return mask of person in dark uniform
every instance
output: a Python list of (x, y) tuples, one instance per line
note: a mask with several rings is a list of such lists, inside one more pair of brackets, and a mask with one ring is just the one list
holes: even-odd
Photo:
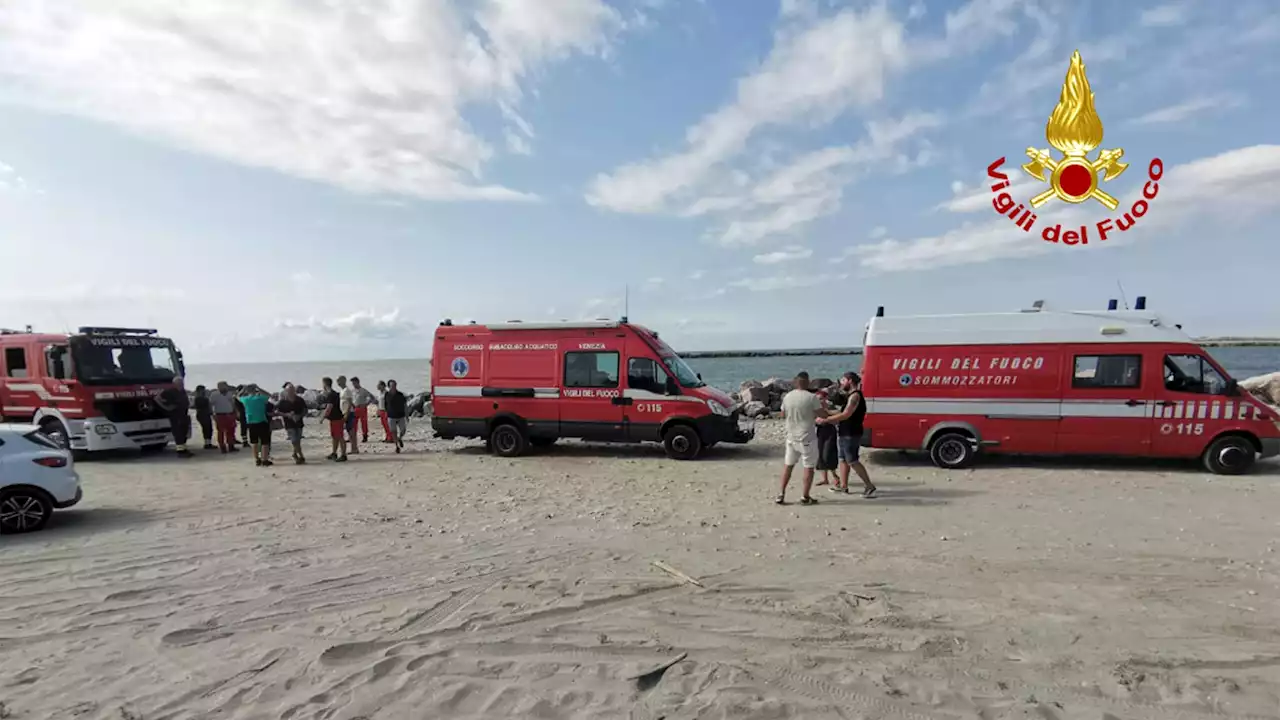
[(180, 376), (175, 376), (171, 387), (165, 389), (156, 398), (156, 404), (168, 413), (177, 454), (179, 457), (188, 458), (193, 456), (185, 446), (190, 433), (190, 402), (184, 386), (184, 379)]
[(201, 427), (205, 450), (215, 449), (213, 442), (213, 416), (211, 402), (207, 392), (207, 388), (203, 385), (198, 385), (195, 391), (195, 396), (193, 402), (197, 421)]
[(847, 372), (840, 378), (840, 389), (845, 400), (843, 409), (835, 415), (817, 420), (820, 426), (824, 424), (835, 424), (837, 432), (837, 445), (840, 463), (839, 483), (831, 488), (833, 492), (848, 493), (848, 482), (850, 470), (854, 471), (860, 478), (864, 486), (862, 495), (866, 498), (875, 498), (877, 491), (876, 486), (870, 481), (868, 473), (859, 459), (859, 448), (864, 428), (863, 424), (866, 412), (866, 404), (861, 392), (861, 380), (857, 373)]

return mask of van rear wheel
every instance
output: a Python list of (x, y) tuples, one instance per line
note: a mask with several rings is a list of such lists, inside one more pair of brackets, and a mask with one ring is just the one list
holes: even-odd
[(930, 460), (938, 467), (945, 469), (962, 469), (971, 465), (976, 457), (976, 448), (972, 438), (964, 434), (956, 432), (946, 432), (939, 435), (932, 440), (929, 447)]
[(504, 423), (493, 428), (489, 439), (489, 443), (494, 454), (507, 458), (516, 457), (524, 453), (527, 449), (529, 442), (524, 432), (514, 424)]
[(1239, 436), (1226, 436), (1217, 439), (1209, 445), (1202, 458), (1204, 465), (1210, 472), (1223, 475), (1239, 475), (1248, 471), (1252, 466), (1256, 458), (1256, 451), (1252, 443), (1246, 438)]
[(697, 458), (704, 446), (695, 429), (687, 425), (675, 425), (668, 429), (663, 438), (664, 449), (669, 458), (677, 460), (691, 460)]

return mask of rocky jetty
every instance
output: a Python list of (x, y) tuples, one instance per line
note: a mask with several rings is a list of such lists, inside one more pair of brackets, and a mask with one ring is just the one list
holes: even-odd
[(1273, 373), (1252, 377), (1238, 382), (1239, 387), (1272, 406), (1280, 406), (1280, 372)]
[[(792, 381), (779, 378), (771, 378), (765, 381), (749, 380), (742, 383), (737, 396), (742, 405), (742, 414), (754, 418), (766, 418), (781, 411), (782, 397), (794, 387)], [(811, 389), (824, 389), (834, 385), (834, 381), (826, 378), (811, 379)]]

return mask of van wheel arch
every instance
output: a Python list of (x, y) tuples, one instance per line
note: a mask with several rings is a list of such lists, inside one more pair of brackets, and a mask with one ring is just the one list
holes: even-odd
[(969, 423), (944, 421), (936, 424), (927, 431), (920, 450), (928, 452), (936, 436), (944, 433), (953, 432), (969, 436), (979, 447), (981, 443), (981, 436), (976, 427)]
[(937, 428), (930, 433), (926, 448), (931, 460), (936, 467), (949, 470), (958, 470), (970, 467), (978, 455), (979, 439), (976, 432), (965, 427), (963, 422)]
[[(1201, 455), (1201, 460), (1205, 469), (1215, 474), (1228, 475), (1236, 475), (1243, 474), (1251, 468), (1262, 449), (1260, 440), (1251, 433), (1244, 431), (1227, 431), (1217, 435), (1207, 443)], [(1250, 451), (1246, 457), (1241, 457), (1238, 462), (1230, 462), (1228, 454), (1233, 447), (1246, 448)]]

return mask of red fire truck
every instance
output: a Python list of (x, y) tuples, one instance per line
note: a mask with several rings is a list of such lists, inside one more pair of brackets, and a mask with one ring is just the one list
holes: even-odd
[(723, 392), (709, 387), (654, 331), (628, 322), (624, 320), (574, 323), (511, 323), (456, 325), (447, 320), (436, 331), (432, 363), (433, 427), (440, 438), (485, 438), (494, 453), (506, 457), (521, 455), (529, 446), (548, 446), (561, 437), (608, 442), (661, 442), (672, 459), (691, 460), (716, 443), (747, 443), (754, 435), (754, 422), (741, 416), (735, 402)]
[(81, 327), (75, 335), (36, 333), (29, 326), (25, 331), (0, 330), (0, 416), (4, 421), (32, 423), (61, 445), (77, 453), (130, 448), (153, 450), (163, 449), (169, 441), (170, 424), (166, 414), (153, 400), (165, 387), (171, 387), (175, 376), (184, 372), (182, 356), (170, 339), (158, 337), (155, 330), (105, 327)]
[(1135, 311), (1118, 311), (1114, 300), (1107, 311), (1054, 311), (1038, 303), (1026, 312), (885, 318), (882, 307), (869, 324), (865, 338), (864, 391), (868, 403), (863, 444), (875, 448), (917, 449), (928, 453), (939, 468), (960, 468), (970, 465), (979, 453), (1105, 455), (1163, 458), (1200, 458), (1207, 470), (1222, 474), (1242, 474), (1258, 459), (1280, 454), (1280, 422), (1275, 411), (1241, 390), (1214, 359), (1180, 329), (1145, 308), (1145, 298), (1139, 297)]

